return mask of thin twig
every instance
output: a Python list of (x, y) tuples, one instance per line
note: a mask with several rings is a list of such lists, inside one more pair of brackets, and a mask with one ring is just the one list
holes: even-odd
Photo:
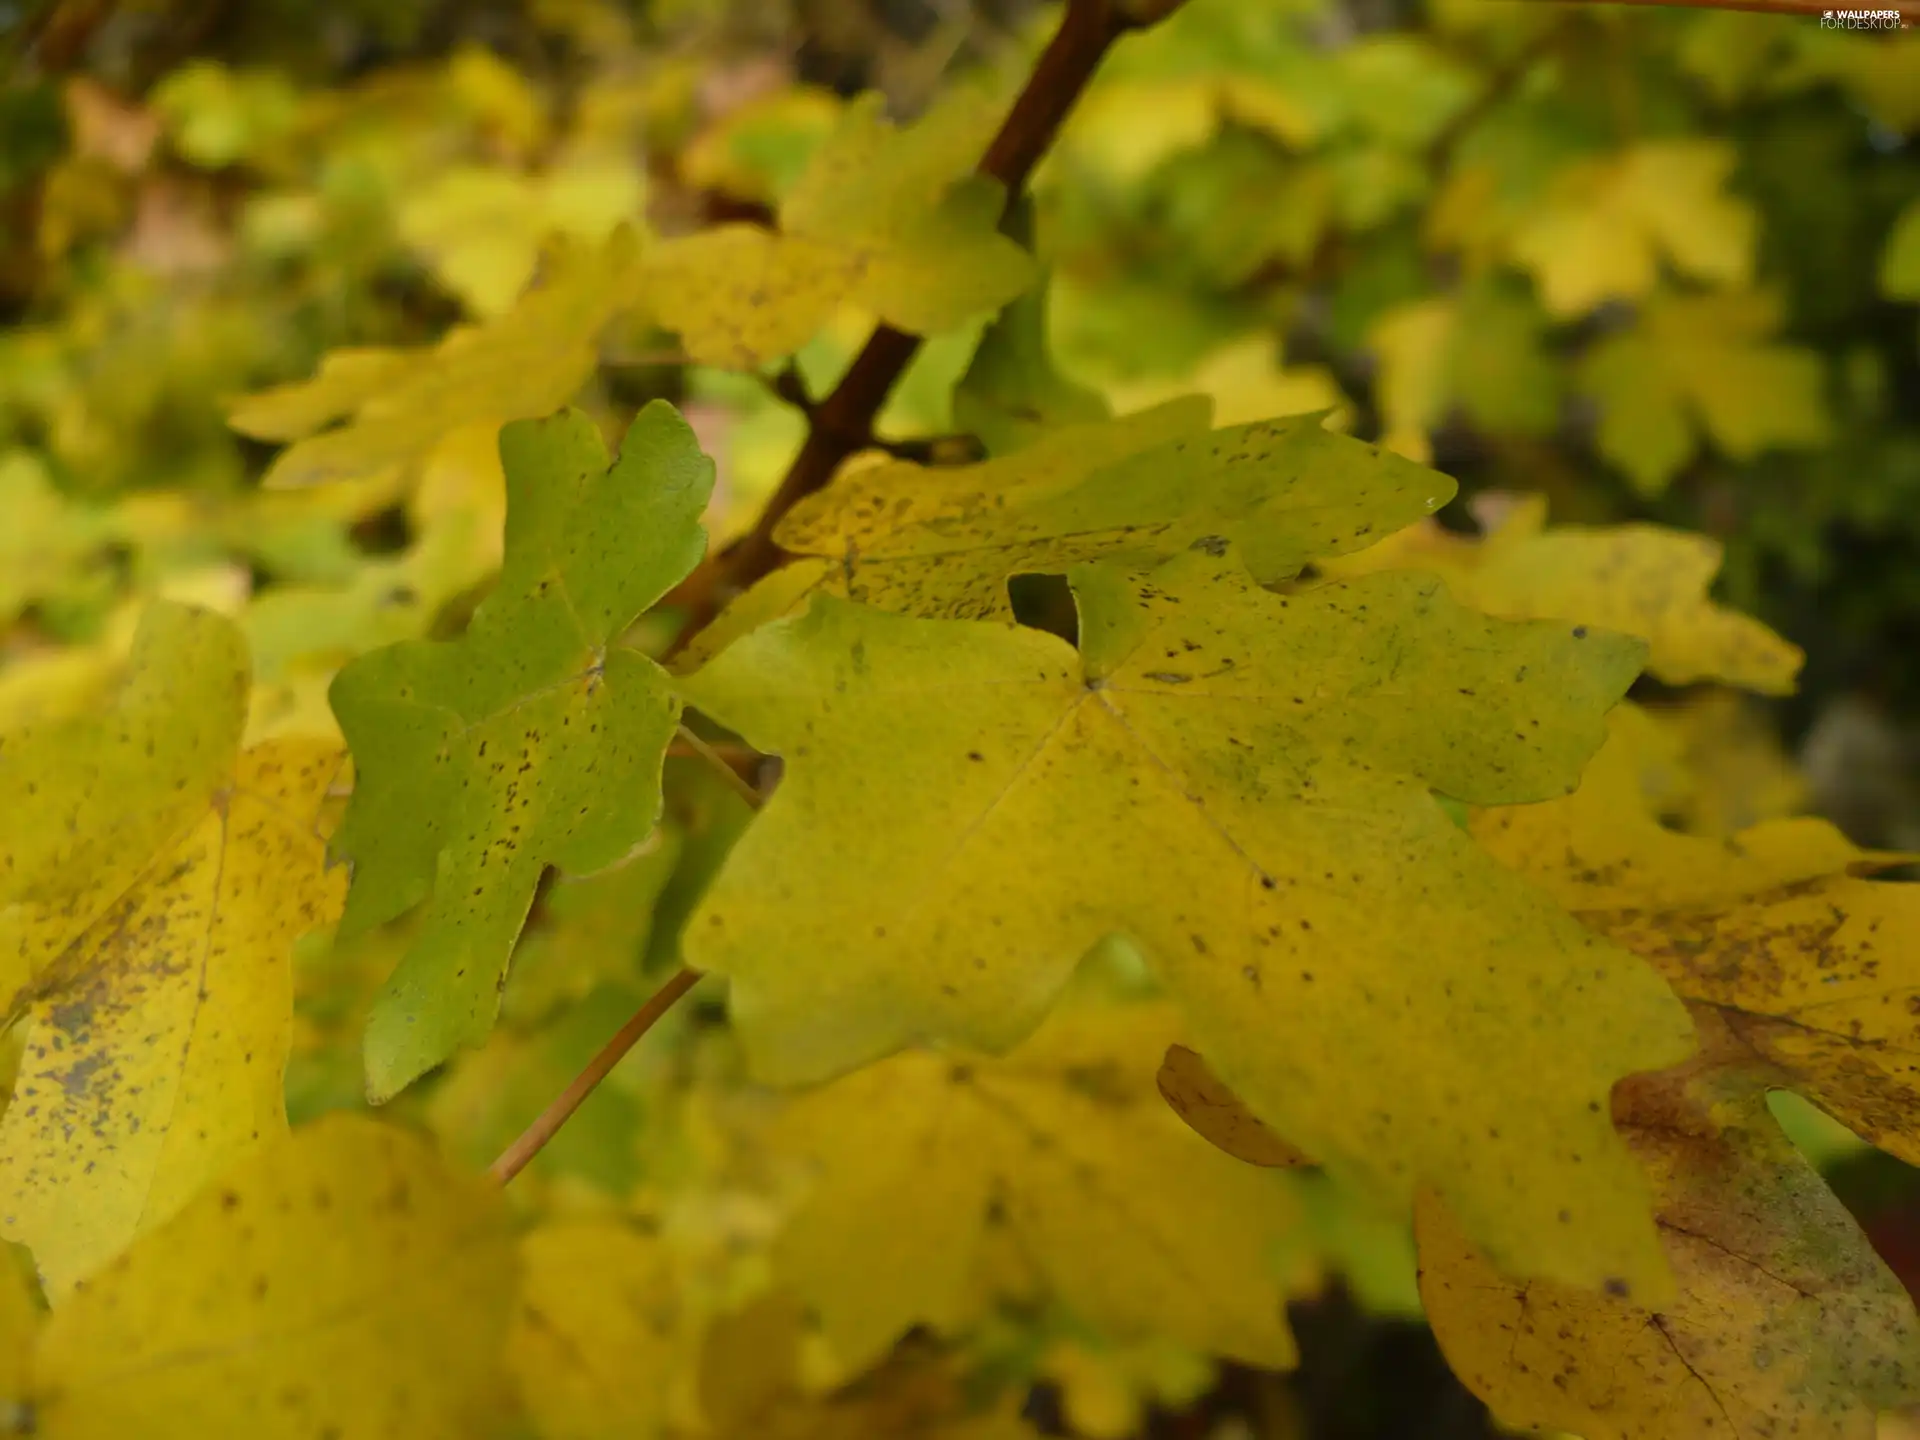
[[(884, 324), (875, 330), (832, 392), (812, 408), (804, 445), (749, 533), (726, 551), (710, 557), (667, 598), (688, 612), (677, 646), (707, 624), (730, 597), (779, 566), (782, 551), (772, 538), (781, 518), (800, 500), (824, 487), (847, 458), (871, 443), (876, 416), (920, 346), (920, 338)], [(1120, 0), (1069, 0), (1065, 15), (976, 167), (979, 173), (1001, 182), (1008, 212), (1109, 48), (1120, 36), (1176, 8), (1178, 0), (1129, 7)]]
[[(1837, 8), (1820, 0), (1518, 0), (1523, 4), (1577, 4), (1590, 7), (1601, 4), (1614, 4), (1682, 9), (1706, 9), (1775, 14), (1789, 14), (1816, 18)], [(1897, 11), (1904, 20), (1920, 19), (1920, 0), (1872, 0), (1861, 5), (1860, 9)]]
[[(697, 735), (683, 724), (679, 726), (670, 753), (684, 746), (682, 753), (690, 753), (706, 761), (712, 769), (726, 780), (751, 808), (758, 809), (764, 801), (757, 788), (737, 769), (737, 759), (721, 752), (718, 747)], [(735, 747), (736, 757), (745, 747)]]
[(613, 1068), (666, 1012), (703, 977), (698, 971), (683, 967), (667, 980), (616, 1033), (560, 1095), (495, 1161), (488, 1172), (502, 1186), (512, 1180), (551, 1139)]
[[(700, 978), (699, 972), (683, 967), (652, 995), (563, 1092), (495, 1161), (489, 1172), (502, 1186), (518, 1174), (574, 1113), (590, 1093), (655, 1022)], [(764, 799), (739, 770), (744, 765), (760, 763), (758, 753), (743, 745), (709, 742), (681, 724), (669, 746), (669, 754), (690, 755), (705, 760), (756, 810)]]

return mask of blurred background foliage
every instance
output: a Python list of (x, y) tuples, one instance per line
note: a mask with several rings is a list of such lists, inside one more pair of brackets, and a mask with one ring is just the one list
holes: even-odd
[[(1771, 702), (1665, 694), (1673, 823), (1716, 834), (1769, 815), (1823, 808), (1867, 844), (1920, 847), (1920, 92), (1920, 33), (1840, 33), (1798, 16), (1480, 0), (1192, 0), (1171, 23), (1119, 46), (1035, 179), (1030, 232), (1051, 283), (982, 343), (983, 324), (930, 340), (881, 418), (887, 437), (1017, 436), (1021, 396), (1057, 417), (1210, 392), (1218, 423), (1313, 409), (1461, 479), (1446, 524), (1470, 531), (1513, 490), (1543, 494), (1555, 522), (1663, 521), (1724, 543), (1723, 598), (1768, 620), (1810, 654), (1800, 693)], [(497, 564), (502, 506), (492, 394), (527, 372), (571, 384), (564, 324), (529, 314), (528, 288), (593, 290), (582, 262), (628, 221), (662, 235), (770, 215), (852, 94), (875, 87), (907, 118), (962, 75), (1009, 93), (1043, 40), (1053, 9), (1023, 0), (338, 0), (0, 0), (9, 64), (0, 113), (0, 723), (85, 703), (124, 648), (144, 596), (190, 597), (243, 619), (258, 669), (254, 733), (325, 724), (324, 685), (346, 657), (391, 639), (457, 628)], [(1090, 1434), (1125, 1434), (1157, 1399), (1165, 1434), (1203, 1435), (1228, 1415), (1261, 1434), (1483, 1434), (1487, 1423), (1414, 1330), (1380, 1320), (1417, 1310), (1397, 1237), (1347, 1236), (1349, 1296), (1298, 1313), (1307, 1366), (1291, 1389), (1146, 1352), (1121, 1354), (1050, 1320), (983, 1344), (995, 1359), (1051, 1386), (1042, 1415)], [(674, 958), (675, 926), (745, 815), (697, 766), (673, 761), (669, 824), (646, 859), (548, 892), (517, 958), (500, 1038), (403, 1103), (482, 1163), (555, 1093)], [(619, 316), (593, 334), (576, 397), (613, 432), (649, 397), (680, 403), (720, 465), (714, 532), (739, 534), (799, 446), (805, 420), (768, 378), (689, 364), (671, 336)], [(692, 1167), (740, 1117), (662, 1111), (667, 1088), (734, 1063), (697, 1008), (671, 1019), (665, 1055), (624, 1064), (529, 1177), (589, 1205)], [(522, 326), (504, 368), (455, 372), (338, 485), (263, 488), (274, 447), (359, 404), (306, 416), (269, 388), (324, 373), (370, 394), (405, 365), (389, 351)], [(309, 946), (290, 1103), (296, 1118), (359, 1101), (358, 1009), (406, 938), (396, 930), (347, 951)], [(1909, 1277), (1920, 1272), (1910, 1184), (1809, 1114), (1794, 1120)], [(770, 1223), (747, 1190), (665, 1218), (711, 1249), (746, 1243)], [(847, 313), (796, 357), (800, 378), (823, 394), (865, 336), (866, 317)]]

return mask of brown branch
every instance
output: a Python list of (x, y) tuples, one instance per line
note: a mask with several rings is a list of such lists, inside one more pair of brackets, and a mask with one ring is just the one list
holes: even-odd
[(1920, 0), (1864, 0), (1852, 7), (1829, 5), (1823, 0), (1517, 0), (1523, 4), (1575, 4), (1589, 7), (1602, 4), (1613, 4), (1688, 9), (1706, 9), (1775, 14), (1789, 14), (1815, 18), (1834, 9), (1896, 10), (1905, 20), (1920, 18)]
[[(875, 417), (919, 348), (920, 338), (883, 324), (875, 330), (834, 390), (810, 409), (807, 439), (751, 531), (727, 551), (711, 556), (666, 599), (688, 611), (678, 644), (682, 644), (714, 617), (730, 597), (779, 566), (782, 553), (772, 537), (781, 519), (801, 499), (825, 487), (846, 459), (871, 443)], [(1064, 17), (975, 169), (1002, 184), (1008, 212), (1111, 45), (1123, 34), (1156, 21), (1178, 6), (1179, 0), (1069, 0)]]
[(611, 1070), (655, 1023), (703, 977), (698, 971), (683, 967), (666, 981), (595, 1056), (565, 1090), (495, 1161), (488, 1171), (497, 1184), (504, 1185), (513, 1179), (560, 1129)]

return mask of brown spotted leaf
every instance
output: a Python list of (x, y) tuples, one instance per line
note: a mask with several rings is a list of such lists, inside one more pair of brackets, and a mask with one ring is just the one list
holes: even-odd
[(1283, 597), (1260, 587), (1228, 546), (1203, 542), (1143, 576), (1113, 564), (1075, 568), (1080, 647), (1007, 623), (910, 618), (818, 594), (801, 615), (755, 629), (681, 685), (688, 701), (786, 763), (781, 783), (729, 856), (684, 932), (687, 963), (729, 977), (732, 1015), (757, 1074), (778, 1084), (820, 1081), (927, 1038), (1005, 1050), (1033, 1029), (1082, 955), (1116, 931), (1136, 939), (1211, 1065), (1262, 1120), (1382, 1208), (1407, 1213), (1420, 1186), (1437, 1185), (1511, 1268), (1592, 1285), (1622, 1277), (1643, 1295), (1668, 1283), (1638, 1172), (1607, 1121), (1604, 1099), (1621, 1076), (1678, 1062), (1693, 1044), (1685, 1013), (1650, 967), (1590, 934), (1473, 844), (1433, 795), (1512, 805), (1567, 793), (1606, 734), (1602, 718), (1642, 665), (1640, 642), (1570, 624), (1491, 620), (1453, 602), (1435, 578), (1395, 572)]
[(446, 1166), (425, 1139), (360, 1115), (327, 1116), (225, 1173), (160, 1229), (142, 1237), (53, 1312), (38, 1341), (32, 1398), (33, 1434), (46, 1440), (173, 1440), (405, 1437), (409, 1440), (481, 1440), (504, 1433), (511, 1408), (500, 1359), (516, 1283), (512, 1230), (498, 1186)]
[[(168, 1218), (213, 1175), (286, 1128), (282, 1091), (291, 1024), (290, 948), (301, 935), (333, 922), (345, 889), (343, 874), (326, 872), (322, 810), (342, 758), (336, 746), (312, 740), (275, 740), (235, 755), (245, 700), (244, 650), (230, 622), (204, 613), (156, 604), (136, 646), (136, 669), (118, 712), (67, 737), (80, 775), (113, 775), (126, 747), (203, 783), (192, 810), (167, 804), (168, 830), (142, 811), (149, 786), (136, 780), (121, 792), (90, 793), (84, 816), (89, 826), (119, 826), (151, 847), (138, 856), (84, 829), (67, 849), (101, 858), (101, 869), (70, 875), (69, 894), (16, 905), (5, 917), (32, 945), (35, 972), (13, 1001), (23, 1049), (13, 1100), (0, 1117), (0, 1230), (32, 1249), (50, 1291), (62, 1293), (134, 1237)], [(209, 710), (172, 709), (165, 734), (152, 734), (141, 706), (144, 685), (170, 682), (177, 697), (217, 692), (222, 702)], [(55, 771), (22, 828), (50, 825), (71, 807)]]
[(1719, 841), (1683, 835), (1661, 826), (1641, 798), (1635, 740), (1644, 731), (1621, 717), (1576, 794), (1540, 805), (1484, 812), (1473, 819), (1473, 832), (1491, 852), (1539, 884), (1592, 928), (1649, 960), (1697, 1013), (1710, 1012), (1741, 1048), (1741, 1063), (1775, 1085), (1798, 1091), (1865, 1139), (1911, 1163), (1920, 1163), (1920, 887), (1864, 878), (1890, 858), (1859, 850), (1827, 823), (1810, 819), (1771, 820)]
[(1877, 1412), (1920, 1399), (1920, 1328), (1909, 1297), (1814, 1169), (1796, 1152), (1769, 1115), (1762, 1086), (1736, 1073), (1741, 1043), (1705, 1010), (1703, 1056), (1678, 1071), (1629, 1079), (1615, 1092), (1615, 1123), (1654, 1183), (1656, 1222), (1679, 1288), (1675, 1301), (1655, 1311), (1608, 1293), (1505, 1278), (1481, 1255), (1438, 1201), (1424, 1198), (1418, 1214), (1422, 1296), (1435, 1333), (1456, 1372), (1503, 1420), (1518, 1427), (1574, 1431), (1590, 1440), (1696, 1440), (1703, 1436), (1873, 1440)]
[(885, 609), (932, 617), (1011, 618), (1005, 583), (1014, 573), (1064, 573), (1075, 565), (1113, 556), (1151, 564), (1210, 536), (1232, 541), (1263, 584), (1291, 576), (1311, 559), (1352, 551), (1437, 509), (1455, 493), (1449, 478), (1323, 427), (1320, 415), (1292, 416), (1209, 430), (1207, 401), (1189, 396), (1124, 418), (1057, 429), (1012, 454), (967, 466), (930, 468), (900, 461), (855, 471), (792, 509), (775, 534), (781, 546), (813, 560), (821, 589)]

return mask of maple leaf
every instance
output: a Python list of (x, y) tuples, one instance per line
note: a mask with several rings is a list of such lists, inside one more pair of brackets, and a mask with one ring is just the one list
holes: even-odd
[(1509, 1424), (1528, 1429), (1573, 1430), (1591, 1440), (1691, 1440), (1705, 1434), (1802, 1436), (1809, 1440), (1872, 1440), (1877, 1413), (1920, 1398), (1920, 1324), (1907, 1293), (1815, 1170), (1791, 1145), (1769, 1114), (1761, 1086), (1728, 1081), (1709, 1052), (1683, 1070), (1627, 1079), (1614, 1096), (1615, 1123), (1654, 1181), (1656, 1219), (1678, 1283), (1678, 1300), (1655, 1310), (1623, 1299), (1540, 1281), (1518, 1284), (1492, 1268), (1439, 1205), (1424, 1201), (1418, 1216), (1422, 1295), (1436, 1336), (1457, 1374)]
[(1324, 427), (1344, 431), (1351, 422), (1351, 413), (1331, 372), (1324, 365), (1284, 365), (1271, 336), (1262, 334), (1226, 344), (1197, 359), (1190, 373), (1179, 379), (1130, 380), (1106, 385), (1106, 393), (1119, 410), (1130, 412), (1187, 395), (1202, 394), (1214, 401), (1214, 423), (1224, 426), (1297, 415), (1324, 416)]
[(228, 421), (239, 432), (263, 440), (296, 441), (275, 459), (261, 483), (271, 486), (296, 486), (361, 478), (398, 467), (415, 468), (446, 435), (463, 427), (545, 415), (570, 400), (598, 363), (597, 337), (614, 316), (634, 304), (638, 242), (624, 229), (600, 246), (561, 247), (545, 280), (506, 312), (480, 325), (452, 330), (438, 345), (413, 351), (351, 350), (331, 352), (315, 379), (243, 397), (229, 406)]
[(1504, 805), (1567, 793), (1604, 734), (1600, 719), (1640, 667), (1640, 642), (1574, 625), (1493, 621), (1457, 606), (1434, 578), (1387, 573), (1286, 598), (1260, 590), (1225, 544), (1205, 541), (1140, 580), (1101, 565), (1075, 569), (1082, 653), (1049, 635), (999, 624), (911, 620), (817, 595), (805, 614), (756, 630), (682, 685), (689, 701), (787, 763), (784, 780), (710, 888), (683, 941), (688, 964), (730, 976), (733, 1014), (759, 1074), (779, 1082), (817, 1080), (931, 1036), (1002, 1050), (1031, 1029), (1076, 961), (1102, 936), (1121, 931), (1140, 941), (1215, 1070), (1291, 1143), (1390, 1207), (1405, 1211), (1419, 1183), (1440, 1186), (1515, 1271), (1658, 1290), (1663, 1277), (1639, 1178), (1604, 1117), (1605, 1095), (1619, 1075), (1678, 1061), (1692, 1041), (1683, 1013), (1654, 973), (1592, 937), (1478, 851), (1431, 795)]
[(620, 223), (638, 215), (643, 201), (643, 177), (629, 157), (583, 150), (566, 156), (537, 176), (511, 169), (474, 166), (450, 168), (402, 204), (397, 219), (402, 239), (429, 257), (441, 279), (475, 315), (496, 316), (509, 310), (535, 273), (543, 243), (556, 233), (593, 245), (603, 244)]
[(317, 1435), (403, 1434), (450, 1439), (495, 1433), (502, 1412), (499, 1361), (515, 1287), (514, 1251), (505, 1206), (495, 1186), (445, 1167), (426, 1140), (360, 1116), (328, 1116), (222, 1176), (163, 1227), (138, 1240), (55, 1311), (40, 1332), (34, 1360), (33, 1433), (54, 1440), (97, 1440), (130, 1434), (172, 1440), (221, 1434), (296, 1440)]
[(949, 96), (910, 127), (896, 130), (881, 116), (882, 97), (871, 94), (848, 106), (780, 207), (778, 234), (740, 223), (660, 242), (645, 257), (649, 302), (660, 323), (677, 333), (696, 362), (747, 370), (800, 349), (847, 303), (856, 303), (904, 331), (929, 335), (1003, 306), (1032, 283), (1033, 265), (1026, 252), (998, 231), (1005, 193), (997, 182), (971, 173), (997, 118), (998, 107), (984, 95), (962, 91)]
[(1778, 323), (1778, 301), (1756, 291), (1711, 295), (1662, 295), (1648, 301), (1635, 328), (1600, 340), (1580, 364), (1580, 384), (1603, 408), (1596, 441), (1601, 454), (1624, 470), (1637, 489), (1648, 495), (1660, 493), (1697, 450), (1696, 429), (1735, 460), (1748, 460), (1771, 448), (1819, 448), (1831, 435), (1820, 356), (1808, 349), (1765, 342)]
[(1636, 635), (1648, 641), (1648, 672), (1675, 686), (1711, 680), (1768, 694), (1792, 694), (1804, 653), (1760, 622), (1711, 602), (1707, 592), (1721, 565), (1723, 546), (1708, 537), (1639, 522), (1615, 526), (1548, 525), (1544, 496), (1492, 497), (1484, 494), (1475, 501), (1487, 529), (1483, 538), (1464, 537), (1431, 522), (1399, 531), (1364, 552), (1321, 561), (1321, 569), (1336, 578), (1403, 568), (1439, 574), (1459, 599), (1487, 613), (1507, 618), (1553, 618), (1586, 623)]
[(1002, 1059), (914, 1052), (891, 1057), (799, 1098), (783, 1120), (774, 1144), (805, 1156), (817, 1174), (808, 1196), (775, 1243), (774, 1273), (808, 1300), (837, 1359), (856, 1372), (877, 1360), (916, 1323), (958, 1331), (1007, 1288), (987, 1260), (997, 1246), (1029, 1258), (1012, 1294), (1033, 1286), (1097, 1329), (1121, 1339), (1160, 1334), (1197, 1350), (1271, 1368), (1291, 1366), (1296, 1354), (1282, 1321), (1283, 1278), (1260, 1263), (1295, 1220), (1287, 1192), (1268, 1177), (1207, 1151), (1168, 1117), (1152, 1091), (1151, 1060), (1175, 1025), (1174, 1017), (1159, 1005), (1064, 1011), (1021, 1049)]
[(1148, 565), (1211, 535), (1236, 540), (1257, 578), (1267, 582), (1292, 576), (1309, 559), (1351, 550), (1440, 508), (1455, 492), (1450, 479), (1323, 428), (1317, 414), (1208, 430), (1209, 401), (1192, 395), (1120, 419), (1052, 430), (1010, 455), (967, 466), (932, 467), (894, 461), (852, 471), (791, 509), (775, 533), (780, 545), (803, 556), (739, 598), (695, 655), (714, 654), (727, 640), (797, 606), (815, 589), (910, 615), (1011, 618), (1005, 581), (1017, 573), (1063, 573), (1073, 565), (1113, 555)]
[(1762, 822), (1721, 841), (1683, 835), (1661, 826), (1640, 797), (1634, 727), (1623, 714), (1578, 791), (1553, 803), (1475, 816), (1473, 832), (1493, 855), (1520, 871), (1589, 926), (1652, 963), (1681, 998), (1740, 1043), (1745, 1067), (1775, 1086), (1800, 1092), (1861, 1137), (1911, 1163), (1920, 1163), (1920, 1092), (1911, 1055), (1920, 1045), (1920, 942), (1920, 890), (1862, 877), (1893, 858), (1860, 850), (1824, 821), (1802, 818)]
[(672, 406), (654, 401), (640, 412), (613, 462), (592, 423), (577, 411), (507, 426), (500, 439), (509, 495), (506, 552), (498, 587), (479, 608), (466, 635), (451, 643), (405, 642), (359, 657), (341, 671), (331, 690), (333, 708), (354, 753), (357, 785), (334, 845), (355, 867), (342, 928), (350, 934), (396, 916), (433, 895), (427, 922), (373, 1009), (367, 1033), (368, 1094), (380, 1102), (491, 1029), (509, 956), (545, 865), (583, 874), (609, 866), (646, 838), (660, 812), (660, 765), (680, 711), (663, 672), (643, 653), (616, 643), (633, 620), (698, 563), (706, 540), (697, 520), (712, 488), (713, 468)]
[(518, 1384), (524, 1408), (544, 1440), (599, 1440), (603, 1437), (660, 1434), (674, 1411), (674, 1381), (693, 1356), (693, 1321), (675, 1283), (672, 1254), (660, 1240), (617, 1218), (552, 1219), (525, 1234), (519, 1243), (524, 1280), (506, 1346), (506, 1367)]
[(1881, 294), (1896, 300), (1920, 300), (1920, 202), (1914, 202), (1902, 211), (1891, 230), (1882, 253), (1878, 277)]
[(0, 930), (26, 966), (6, 1013), (21, 1029), (22, 1057), (12, 1103), (0, 1115), (0, 1209), (6, 1234), (31, 1246), (50, 1289), (61, 1293), (136, 1235), (167, 1219), (210, 1177), (257, 1144), (284, 1132), (283, 1078), (291, 1025), (290, 946), (339, 912), (343, 877), (325, 874), (321, 808), (342, 759), (335, 744), (284, 740), (237, 751), (247, 678), (244, 650), (231, 623), (207, 613), (157, 602), (143, 619), (119, 705), (104, 719), (91, 716), (8, 738), (0, 750), (22, 844), (9, 844), (3, 858), (20, 900), (0, 916)]
[(1752, 274), (1756, 221), (1751, 207), (1725, 193), (1725, 185), (1739, 158), (1733, 146), (1716, 139), (1647, 141), (1616, 156), (1576, 163), (1565, 170), (1536, 207), (1514, 229), (1508, 241), (1513, 258), (1535, 275), (1547, 312), (1561, 320), (1583, 315), (1608, 299), (1640, 299), (1656, 289), (1662, 259), (1690, 278), (1723, 285), (1746, 285)]

